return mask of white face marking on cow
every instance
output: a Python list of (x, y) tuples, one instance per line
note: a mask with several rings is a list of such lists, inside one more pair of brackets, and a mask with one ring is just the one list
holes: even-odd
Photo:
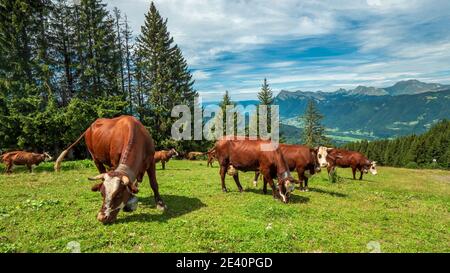
[(330, 148), (324, 147), (319, 147), (319, 149), (317, 153), (317, 156), (320, 167), (322, 167), (323, 168), (328, 166), (328, 162), (327, 162), (326, 158), (328, 154), (328, 149)]
[[(121, 182), (119, 177), (110, 177), (107, 173), (105, 176), (105, 181), (104, 179), (103, 185), (105, 189), (105, 216), (108, 217), (112, 211), (111, 204), (113, 195), (119, 188)], [(120, 204), (123, 205), (124, 207), (124, 204)]]
[(369, 170), (370, 171), (372, 175), (377, 175), (376, 162), (372, 162), (372, 163)]

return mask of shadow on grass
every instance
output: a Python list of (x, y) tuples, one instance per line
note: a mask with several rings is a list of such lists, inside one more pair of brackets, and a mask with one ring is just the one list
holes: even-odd
[(325, 190), (317, 188), (309, 188), (310, 191), (313, 192), (321, 193), (330, 195), (334, 197), (337, 197), (344, 198), (349, 196), (346, 194), (341, 193), (332, 191)]
[[(309, 198), (304, 196), (298, 195), (298, 192), (294, 192), (290, 197), (289, 203), (306, 203), (310, 201), (310, 199)], [(262, 195), (265, 195), (262, 190), (263, 189), (248, 188), (243, 191), (245, 192), (249, 192)], [(272, 196), (272, 190), (270, 189), (269, 188), (266, 195), (268, 195)]]
[[(207, 206), (200, 199), (191, 197), (171, 195), (163, 195), (161, 196), (168, 208), (161, 214), (157, 214), (139, 213), (139, 206), (136, 213), (123, 215), (123, 218), (118, 219), (116, 223), (143, 222), (151, 222), (155, 221), (160, 222), (165, 222), (172, 218), (176, 218), (200, 209)], [(156, 209), (155, 201), (153, 196), (149, 196), (145, 197), (139, 197), (139, 201), (145, 205), (150, 206)]]

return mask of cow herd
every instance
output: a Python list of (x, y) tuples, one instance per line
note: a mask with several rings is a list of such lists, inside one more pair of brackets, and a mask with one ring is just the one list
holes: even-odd
[[(175, 149), (164, 151), (155, 151), (155, 144), (147, 129), (135, 118), (131, 116), (122, 116), (111, 119), (98, 119), (72, 144), (60, 154), (54, 166), (56, 172), (60, 171), (61, 163), (68, 152), (84, 138), (87, 148), (100, 174), (88, 179), (99, 182), (92, 187), (92, 191), (100, 192), (102, 197), (102, 204), (97, 215), (99, 221), (106, 224), (115, 221), (120, 210), (128, 212), (136, 209), (139, 183), (143, 181), (146, 172), (149, 177), (150, 185), (153, 191), (157, 208), (163, 210), (167, 208), (159, 193), (155, 166), (157, 162), (161, 162), (163, 170), (170, 159), (179, 155)], [(267, 140), (251, 139), (247, 137), (225, 136), (216, 141), (215, 145), (206, 153), (194, 152), (188, 153), (187, 158), (192, 160), (199, 156), (208, 155), (208, 161), (207, 166), (212, 166), (214, 160), (218, 161), (220, 168), (220, 175), (222, 191), (227, 192), (225, 181), (226, 175), (232, 176), (240, 192), (244, 191), (239, 179), (239, 171), (246, 172), (250, 171), (255, 172), (254, 184), (256, 187), (259, 176), (263, 177), (263, 192), (267, 194), (267, 184), (271, 186), (273, 197), (287, 203), (297, 184), (301, 191), (308, 191), (308, 179), (326, 166), (329, 174), (337, 167), (352, 168), (354, 180), (357, 170), (361, 171), (360, 181), (364, 173), (370, 172), (376, 174), (376, 163), (369, 160), (361, 153), (338, 149), (322, 147), (312, 148), (302, 145), (277, 144)], [(17, 151), (3, 154), (0, 159), (6, 165), (6, 172), (10, 173), (13, 165), (26, 165), (31, 172), (33, 166), (52, 158), (46, 153), (38, 154)], [(294, 179), (290, 172), (297, 172), (298, 179)]]

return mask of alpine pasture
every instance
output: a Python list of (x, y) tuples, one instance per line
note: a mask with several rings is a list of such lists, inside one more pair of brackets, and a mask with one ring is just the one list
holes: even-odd
[(373, 251), (390, 252), (450, 252), (450, 172), (439, 170), (416, 170), (379, 167), (378, 176), (365, 175), (363, 181), (351, 180), (351, 170), (338, 168), (339, 180), (335, 183), (329, 182), (326, 170), (310, 179), (310, 192), (295, 191), (288, 205), (272, 198), (270, 190), (266, 196), (262, 192), (262, 180), (255, 189), (252, 183), (254, 172), (239, 173), (245, 192), (239, 193), (232, 178), (227, 176), (228, 193), (221, 192), (217, 161), (212, 168), (206, 168), (206, 161), (171, 160), (163, 171), (157, 163), (157, 177), (162, 197), (169, 209), (163, 213), (156, 209), (147, 176), (140, 186), (138, 210), (131, 213), (120, 212), (117, 221), (109, 226), (97, 222), (96, 214), (101, 204), (100, 193), (89, 190), (94, 183), (86, 179), (98, 172), (91, 160), (63, 162), (61, 173), (53, 173), (53, 162), (41, 164), (30, 174), (25, 167), (16, 167), (11, 175), (0, 175), (0, 252), (72, 252), (71, 246), (79, 244), (81, 252), (369, 252)]

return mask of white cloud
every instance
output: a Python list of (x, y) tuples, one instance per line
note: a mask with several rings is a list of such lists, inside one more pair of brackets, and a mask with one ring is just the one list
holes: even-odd
[(208, 79), (210, 78), (210, 74), (206, 72), (199, 70), (197, 70), (192, 73), (194, 79), (197, 80), (203, 80)]
[[(168, 18), (168, 27), (176, 42), (181, 47), (189, 65), (194, 69), (194, 75), (199, 91), (211, 100), (216, 100), (227, 88), (233, 96), (245, 99), (254, 97), (260, 86), (263, 78), (267, 77), (273, 89), (334, 90), (338, 87), (352, 87), (362, 84), (380, 87), (389, 85), (405, 78), (431, 79), (435, 78), (444, 83), (450, 81), (448, 75), (450, 59), (450, 17), (448, 13), (450, 9), (450, 1), (430, 0), (326, 0), (320, 1), (310, 0), (209, 0), (155, 0), (155, 4), (163, 17)], [(249, 56), (260, 48), (270, 49), (273, 44), (308, 38), (317, 38), (319, 42), (306, 42), (298, 45), (298, 54), (304, 54), (312, 47), (321, 45), (321, 39), (325, 37), (334, 37), (355, 47), (354, 52), (347, 55), (317, 58), (313, 61), (293, 60), (286, 56)], [(150, 4), (150, 0), (107, 0), (109, 7), (117, 6), (127, 14), (135, 34), (139, 33)], [(225, 51), (235, 57), (232, 61), (220, 59)], [(270, 57), (265, 63), (257, 57)]]

